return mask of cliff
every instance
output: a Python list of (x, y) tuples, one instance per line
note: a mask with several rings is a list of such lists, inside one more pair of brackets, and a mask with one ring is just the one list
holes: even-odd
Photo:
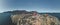
[(24, 12), (21, 14), (17, 14), (11, 15), (12, 23), (16, 24), (17, 25), (60, 25), (59, 22), (60, 24), (60, 22), (57, 17), (49, 15), (50, 14), (40, 14), (36, 12), (30, 12), (26, 13), (28, 12), (24, 13)]
[[(21, 16), (22, 17), (21, 15), (24, 14), (23, 16), (26, 17), (24, 19), (27, 18), (28, 19), (26, 16), (24, 16), (24, 15), (26, 15), (26, 14), (33, 14), (33, 12), (34, 12), (42, 16), (39, 17), (44, 16), (44, 17), (47, 17), (45, 15), (48, 14), (48, 16), (53, 17), (53, 18), (55, 17), (56, 18), (56, 21), (59, 21), (59, 20), (57, 20), (59, 18), (60, 19), (60, 13), (39, 13), (35, 11), (31, 11), (31, 12), (25, 11), (25, 10), (15, 10), (15, 11), (7, 11), (7, 12), (0, 13), (0, 25), (15, 25), (17, 24), (13, 18), (14, 22), (13, 22), (11, 17), (12, 17), (14, 18), (17, 17), (16, 20), (18, 19), (18, 17), (20, 17)], [(31, 18), (34, 19), (32, 18), (33, 15), (31, 15)], [(45, 21), (45, 18), (43, 19)], [(28, 15), (29, 18), (30, 16)], [(19, 14), (20, 16), (18, 16)], [(14, 15), (15, 17), (13, 17)], [(22, 12), (24, 12), (22, 13)], [(16, 15), (16, 16), (15, 15)], [(36, 23), (37, 24), (37, 23)]]

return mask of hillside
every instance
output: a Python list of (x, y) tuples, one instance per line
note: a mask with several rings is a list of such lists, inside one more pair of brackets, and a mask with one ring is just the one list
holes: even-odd
[[(0, 18), (1, 22), (0, 20), (0, 25), (13, 25), (11, 18), (11, 15), (14, 15), (19, 14), (17, 15), (22, 14), (33, 14), (33, 12), (34, 12), (38, 13), (38, 12), (34, 11), (29, 12), (24, 10), (18, 10), (14, 11), (11, 11), (0, 13)], [(40, 14), (42, 15), (46, 14), (56, 17), (58, 19), (59, 17), (60, 19), (60, 13), (39, 13)], [(28, 17), (30, 17), (29, 15)], [(31, 17), (32, 17), (32, 16), (31, 15)], [(43, 17), (44, 17), (45, 16), (43, 16)], [(58, 21), (59, 20), (57, 20), (57, 21)]]

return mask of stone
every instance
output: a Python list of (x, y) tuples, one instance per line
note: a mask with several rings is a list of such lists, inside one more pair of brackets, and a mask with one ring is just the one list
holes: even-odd
[(42, 14), (38, 14), (35, 16), (32, 14), (18, 14), (14, 15), (11, 15), (12, 23), (17, 24), (15, 25), (60, 25), (59, 22), (60, 24), (60, 21), (58, 20), (59, 19), (54, 16), (52, 16), (47, 14), (46, 16), (46, 14), (40, 15)]

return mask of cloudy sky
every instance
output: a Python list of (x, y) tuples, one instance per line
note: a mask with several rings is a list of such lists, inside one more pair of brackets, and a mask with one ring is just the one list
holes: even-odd
[(24, 10), (31, 11), (44, 12), (56, 12), (60, 13), (60, 0), (0, 0), (0, 12), (10, 11), (15, 10)]

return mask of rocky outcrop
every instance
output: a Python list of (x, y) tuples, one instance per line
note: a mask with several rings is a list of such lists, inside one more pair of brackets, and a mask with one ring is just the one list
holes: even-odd
[(41, 14), (43, 15), (37, 14), (35, 16), (32, 14), (17, 14), (15, 15), (11, 15), (12, 23), (13, 23), (17, 25), (59, 25), (60, 22), (59, 22), (58, 18), (55, 17), (47, 14)]

